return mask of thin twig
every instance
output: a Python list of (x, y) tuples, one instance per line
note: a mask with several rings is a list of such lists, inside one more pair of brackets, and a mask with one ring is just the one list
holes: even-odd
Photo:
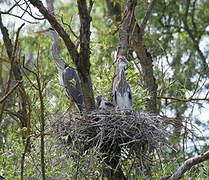
[(25, 179), (24, 178), (24, 167), (25, 157), (28, 150), (28, 148), (30, 144), (30, 137), (31, 136), (27, 137), (25, 146), (24, 151), (22, 154), (21, 163), (21, 180)]
[(9, 95), (13, 93), (15, 89), (19, 86), (19, 84), (23, 82), (23, 80), (22, 80), (20, 81), (19, 81), (7, 92), (5, 96), (0, 99), (0, 103), (3, 103), (9, 96)]
[(151, 15), (153, 9), (155, 5), (156, 0), (152, 0), (150, 3), (148, 8), (146, 12), (142, 22), (140, 26), (140, 30), (143, 31), (144, 31), (145, 28), (147, 24), (148, 20)]
[(70, 31), (75, 37), (76, 39), (80, 39), (79, 38), (73, 30), (71, 26), (68, 24), (64, 22), (64, 19), (62, 15), (61, 19), (62, 23), (68, 27)]
[(199, 101), (209, 101), (209, 98), (182, 98), (167, 96), (157, 96), (158, 99), (167, 99), (174, 100), (176, 102), (180, 101), (184, 102)]

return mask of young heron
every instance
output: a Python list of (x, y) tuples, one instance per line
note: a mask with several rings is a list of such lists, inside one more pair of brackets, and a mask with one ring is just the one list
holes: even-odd
[(115, 64), (115, 74), (113, 78), (113, 102), (119, 110), (120, 109), (131, 109), (132, 103), (132, 98), (131, 89), (126, 79), (125, 74), (125, 68), (128, 62), (125, 56), (119, 56)]

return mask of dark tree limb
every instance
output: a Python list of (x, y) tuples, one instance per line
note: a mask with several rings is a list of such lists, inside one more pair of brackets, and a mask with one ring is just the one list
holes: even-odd
[(181, 178), (186, 171), (190, 170), (193, 166), (198, 164), (207, 160), (209, 160), (209, 151), (205, 152), (204, 154), (194, 157), (191, 158), (185, 161), (175, 172), (172, 176), (167, 179), (169, 180), (177, 180)]
[(15, 89), (19, 86), (20, 83), (22, 83), (22, 81), (18, 81), (8, 92), (4, 95), (5, 96), (0, 99), (0, 103), (3, 103), (9, 96), (9, 95), (13, 93)]
[(7, 49), (7, 54), (10, 59), (12, 59), (13, 47), (11, 39), (9, 38), (9, 34), (7, 28), (3, 25), (1, 13), (0, 15), (0, 28), (3, 36), (3, 40), (5, 45), (6, 51)]
[(95, 104), (93, 91), (91, 78), (90, 73), (90, 33), (91, 35), (90, 29), (91, 17), (87, 8), (87, 5), (86, 0), (77, 0), (77, 4), (79, 13), (80, 21), (80, 37), (79, 35), (80, 42), (80, 46), (79, 59), (77, 64), (77, 68), (81, 78), (81, 83), (83, 91), (84, 98), (84, 102), (86, 106), (86, 109), (87, 111), (92, 110), (95, 108)]
[(26, 153), (28, 152), (28, 149), (30, 145), (30, 137), (31, 136), (27, 137), (25, 146), (24, 151), (22, 154), (21, 163), (21, 175), (20, 179), (23, 180), (24, 180), (24, 166)]
[(141, 66), (142, 72), (143, 78), (142, 76), (143, 82), (143, 86), (146, 90), (147, 89), (149, 97), (147, 100), (146, 106), (146, 110), (153, 113), (157, 113), (157, 86), (154, 75), (153, 68), (153, 63), (151, 54), (148, 52), (144, 44), (143, 39), (144, 27), (145, 29), (148, 20), (154, 7), (155, 1), (156, 0), (152, 0), (145, 15), (141, 25), (139, 26), (134, 18), (133, 25), (133, 35), (131, 39), (132, 46), (137, 55), (138, 58)]
[(140, 30), (143, 31), (144, 31), (145, 28), (147, 24), (148, 20), (151, 15), (151, 14), (156, 2), (156, 0), (152, 0), (150, 3), (148, 8), (145, 14), (141, 24), (140, 26)]

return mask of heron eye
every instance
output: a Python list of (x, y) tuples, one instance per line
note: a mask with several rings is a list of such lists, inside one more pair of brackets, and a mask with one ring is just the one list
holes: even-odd
[(54, 29), (52, 28), (47, 29), (50, 30), (54, 31)]

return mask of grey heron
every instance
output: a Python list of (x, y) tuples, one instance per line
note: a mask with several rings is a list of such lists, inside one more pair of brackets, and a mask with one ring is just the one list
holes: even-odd
[(102, 110), (114, 110), (115, 109), (115, 105), (113, 103), (109, 102), (108, 102), (104, 100), (102, 95), (100, 95), (96, 97), (97, 105), (97, 109)]
[(130, 86), (127, 81), (126, 79), (125, 72), (125, 68), (128, 62), (125, 56), (119, 56), (115, 64), (115, 74), (113, 78), (113, 101), (117, 108), (122, 109), (131, 109), (132, 103), (132, 95)]
[(52, 38), (53, 42), (51, 52), (52, 52), (52, 56), (58, 70), (59, 75), (59, 79), (61, 86), (65, 89), (67, 96), (71, 98), (81, 113), (83, 110), (83, 96), (79, 77), (75, 69), (69, 66), (69, 64), (65, 62), (62, 58), (60, 58), (58, 51), (58, 46), (59, 40), (58, 35), (54, 29), (50, 28), (48, 28), (48, 29), (40, 31), (35, 32), (35, 33), (42, 34), (50, 35)]

